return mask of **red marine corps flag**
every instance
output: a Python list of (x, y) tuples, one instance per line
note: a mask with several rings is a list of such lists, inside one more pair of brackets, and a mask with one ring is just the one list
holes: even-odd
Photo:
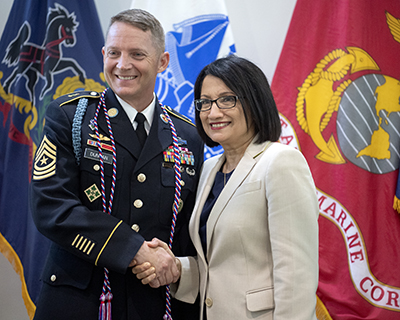
[(393, 208), (399, 164), (400, 146), (400, 5), (398, 0), (367, 1), (362, 0), (342, 1), (316, 1), (298, 0), (283, 49), (272, 83), (272, 89), (280, 112), (283, 130), (280, 142), (296, 147), (301, 150), (309, 163), (316, 185), (320, 211), (319, 223), (320, 231), (319, 243), (320, 265), (317, 313), (319, 319), (349, 320), (358, 319), (400, 319), (400, 216)]

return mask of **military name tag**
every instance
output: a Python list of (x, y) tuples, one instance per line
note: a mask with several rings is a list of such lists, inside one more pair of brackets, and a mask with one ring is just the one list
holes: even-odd
[[(91, 148), (85, 148), (84, 155), (84, 157), (88, 159), (100, 161), (99, 151)], [(104, 153), (103, 154), (103, 162), (108, 164), (112, 164), (112, 160), (113, 156), (112, 154)]]

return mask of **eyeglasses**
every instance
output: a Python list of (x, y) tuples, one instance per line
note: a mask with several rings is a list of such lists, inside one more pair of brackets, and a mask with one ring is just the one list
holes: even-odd
[(224, 96), (223, 97), (219, 97), (219, 98), (214, 100), (206, 99), (198, 99), (194, 100), (195, 107), (198, 111), (202, 112), (207, 111), (211, 109), (213, 103), (215, 102), (215, 103), (219, 109), (229, 109), (235, 107), (237, 101), (239, 97), (237, 96)]

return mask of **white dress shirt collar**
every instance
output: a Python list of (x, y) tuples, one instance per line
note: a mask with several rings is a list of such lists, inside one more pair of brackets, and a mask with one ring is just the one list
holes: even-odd
[[(149, 105), (141, 112), (144, 115), (146, 119), (145, 124), (145, 128), (148, 135), (151, 127), (154, 114), (155, 110), (155, 104), (156, 98), (154, 92), (153, 95), (153, 99)], [(126, 113), (135, 130), (136, 130), (137, 124), (135, 121), (136, 114), (138, 113), (136, 109), (123, 100), (116, 94), (116, 96), (119, 102)]]

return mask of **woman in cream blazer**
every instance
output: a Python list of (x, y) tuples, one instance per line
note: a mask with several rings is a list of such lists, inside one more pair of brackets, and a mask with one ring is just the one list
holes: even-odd
[(212, 147), (220, 144), (224, 150), (223, 154), (207, 160), (202, 168), (195, 206), (189, 225), (189, 232), (197, 252), (196, 257), (179, 257), (178, 264), (182, 273), (179, 282), (171, 287), (175, 298), (193, 304), (200, 293), (201, 319), (216, 320), (229, 319), (308, 320), (315, 319), (316, 293), (318, 282), (318, 206), (315, 187), (310, 170), (304, 157), (298, 150), (279, 143), (280, 129), (279, 115), (267, 80), (261, 70), (248, 60), (231, 55), (213, 62), (202, 70), (197, 79), (194, 90), (195, 94), (196, 120), (198, 132), (208, 146)]
[(234, 319), (289, 319), (294, 320), (315, 319), (316, 292), (318, 281), (318, 207), (312, 178), (304, 157), (296, 149), (277, 143), (265, 142), (261, 144), (251, 143), (228, 182), (220, 194), (210, 214), (207, 224), (207, 256), (203, 252), (198, 230), (202, 208), (212, 187), (215, 176), (226, 159), (224, 155), (212, 158), (205, 163), (199, 186), (197, 202), (189, 224), (191, 238), (198, 253), (197, 257), (179, 258), (182, 265), (181, 277), (175, 298), (193, 303), (200, 291), (201, 313), (207, 313), (207, 320)]

